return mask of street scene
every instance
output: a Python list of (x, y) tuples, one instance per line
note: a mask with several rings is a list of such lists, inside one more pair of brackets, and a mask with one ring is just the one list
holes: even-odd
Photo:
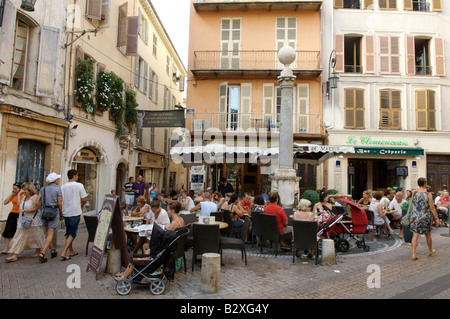
[[(450, 39), (450, 6), (443, 0), (287, 0), (283, 1), (159, 0), (0, 0), (0, 235), (1, 299), (123, 299), (176, 300), (169, 314), (220, 316), (239, 314), (274, 315), (282, 310), (276, 300), (323, 299), (446, 299), (450, 298), (449, 254), (450, 119), (446, 102), (450, 97), (446, 48)], [(199, 301), (214, 300), (209, 307)]]

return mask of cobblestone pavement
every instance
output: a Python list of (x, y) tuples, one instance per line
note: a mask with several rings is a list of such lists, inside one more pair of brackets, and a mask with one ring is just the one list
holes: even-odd
[[(111, 275), (102, 272), (96, 281), (94, 272), (86, 270), (88, 258), (85, 254), (87, 231), (85, 225), (81, 223), (79, 233), (73, 245), (80, 254), (68, 261), (61, 261), (60, 258), (49, 259), (47, 263), (39, 264), (37, 258), (30, 257), (33, 251), (25, 251), (19, 257), (19, 261), (12, 263), (6, 263), (4, 254), (0, 259), (0, 299), (32, 299), (36, 298), (55, 299), (236, 299), (349, 299), (426, 298), (450, 298), (450, 269), (448, 265), (450, 253), (450, 237), (440, 236), (449, 233), (449, 229), (443, 227), (432, 230), (433, 246), (437, 253), (429, 258), (425, 238), (420, 238), (418, 250), (419, 259), (415, 261), (411, 260), (411, 247), (397, 238), (391, 240), (390, 244), (377, 243), (382, 247), (367, 253), (337, 254), (337, 264), (331, 266), (315, 265), (314, 261), (307, 258), (297, 258), (293, 264), (291, 255), (281, 255), (276, 257), (271, 254), (262, 256), (250, 250), (247, 267), (242, 260), (239, 252), (224, 249), (223, 258), (225, 265), (221, 268), (220, 291), (215, 294), (202, 294), (200, 279), (201, 272), (200, 264), (196, 264), (194, 272), (191, 271), (191, 249), (186, 252), (188, 269), (186, 274), (183, 270), (176, 273), (174, 281), (170, 283), (163, 295), (155, 296), (150, 293), (148, 286), (134, 285), (129, 295), (120, 297), (115, 290), (115, 283)], [(69, 288), (67, 283), (71, 276), (76, 274), (79, 269), (81, 288)], [(64, 240), (64, 230), (58, 230), (58, 252), (61, 251)], [(375, 274), (380, 274), (378, 282), (372, 278)], [(379, 288), (368, 288), (375, 283), (379, 283)]]

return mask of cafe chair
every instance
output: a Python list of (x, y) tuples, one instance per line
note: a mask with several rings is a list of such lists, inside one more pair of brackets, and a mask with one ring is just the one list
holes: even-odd
[(377, 227), (375, 226), (374, 221), (374, 215), (373, 211), (369, 210), (365, 210), (366, 212), (367, 217), (368, 221), (368, 227), (369, 225), (371, 226), (372, 234), (372, 241), (374, 238), (374, 233)]
[(251, 212), (252, 220), (252, 240), (253, 242), (253, 237), (256, 236), (258, 241), (258, 239), (261, 240), (262, 232), (262, 219), (261, 214), (263, 214), (259, 211), (253, 211)]
[(186, 225), (191, 224), (197, 221), (197, 217), (196, 214), (192, 213), (190, 214), (180, 214), (180, 217), (184, 220), (185, 224)]
[(187, 237), (190, 232), (190, 225), (186, 226), (184, 226), (177, 229), (176, 230), (176, 236), (180, 238), (177, 241), (177, 247), (174, 253), (173, 254), (174, 259), (176, 260), (181, 257), (183, 258), (184, 266), (184, 270), (185, 274), (187, 272), (186, 259), (185, 252), (185, 248)]
[[(263, 214), (265, 213), (261, 214), (262, 220), (262, 228), (263, 232), (262, 237), (262, 241), (269, 241), (272, 247), (272, 243), (275, 243), (275, 255), (278, 256), (278, 252), (280, 237), (277, 224), (276, 216), (275, 215)], [(263, 243), (261, 243), (261, 254), (263, 251)]]
[(220, 253), (219, 234), (219, 224), (201, 224), (193, 223), (193, 246), (192, 267), (192, 271), (194, 271), (194, 266), (197, 256), (206, 253)]
[(223, 237), (222, 236), (219, 238), (220, 244), (220, 253), (222, 257), (222, 250), (225, 249), (240, 249), (241, 251), (242, 259), (245, 260), (245, 265), (247, 265), (247, 257), (245, 245), (245, 242), (247, 238), (249, 230), (250, 224), (250, 219), (246, 216), (242, 229), (241, 234), (241, 238)]
[(86, 245), (86, 249), (85, 253), (87, 257), (88, 253), (89, 244), (90, 242), (94, 242), (95, 238), (96, 231), (98, 223), (98, 220), (97, 215), (93, 215), (91, 216), (87, 215), (83, 215), (84, 219), (88, 232), (88, 237)]
[(211, 217), (215, 217), (215, 221), (221, 222), (223, 219), (223, 215), (224, 215), (223, 211), (219, 211), (217, 212), (211, 212), (210, 215)]
[(292, 249), (293, 257), (293, 263), (295, 263), (296, 249), (307, 249), (315, 251), (315, 263), (317, 266), (318, 260), (318, 255), (319, 253), (317, 236), (318, 226), (316, 221), (312, 221), (294, 220), (293, 225), (294, 232), (293, 233), (293, 245)]
[(222, 235), (225, 236), (229, 237), (232, 235), (233, 231), (233, 223), (231, 217), (231, 212), (228, 210), (223, 210), (223, 222), (227, 223), (228, 225), (228, 227), (223, 230), (222, 231)]

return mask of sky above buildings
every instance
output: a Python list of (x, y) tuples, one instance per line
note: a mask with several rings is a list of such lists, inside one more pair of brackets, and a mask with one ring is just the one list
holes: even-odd
[(189, 30), (190, 0), (151, 0), (152, 3), (155, 9), (180, 57), (186, 69), (187, 69), (188, 57)]

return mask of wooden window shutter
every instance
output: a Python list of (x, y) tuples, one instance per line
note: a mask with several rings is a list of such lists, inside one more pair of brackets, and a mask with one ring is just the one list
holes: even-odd
[(39, 50), (38, 67), (36, 90), (36, 96), (53, 97), (56, 85), (56, 77), (58, 60), (60, 29), (44, 26), (41, 29), (41, 34)]
[(409, 75), (414, 75), (416, 74), (415, 55), (415, 39), (413, 35), (406, 35), (406, 74)]
[[(309, 113), (309, 84), (305, 83), (297, 85), (298, 98), (297, 107), (296, 118), (296, 122), (297, 126), (295, 131), (298, 132), (303, 129), (306, 132), (310, 132), (309, 127), (308, 115)], [(317, 128), (311, 128), (311, 131), (315, 130)]]
[(413, 9), (413, 0), (404, 0), (404, 5), (403, 9), (406, 11), (412, 11)]
[(400, 74), (400, 38), (398, 37), (391, 36), (390, 39), (390, 73), (393, 74)]
[(16, 11), (16, 7), (11, 1), (7, 0), (4, 4), (4, 8), (2, 26), (0, 29), (0, 58), (3, 63), (0, 62), (0, 83), (8, 85), (11, 85), (11, 79), (14, 41), (15, 41)]
[(87, 0), (86, 5), (86, 17), (94, 20), (98, 20), (101, 21), (102, 15), (102, 10), (103, 4), (102, 0)]
[(334, 39), (335, 43), (336, 61), (335, 70), (334, 68), (335, 73), (344, 73), (345, 69), (344, 64), (344, 51), (345, 47), (344, 42), (344, 35), (340, 34), (335, 34)]
[(380, 129), (388, 129), (397, 130), (401, 129), (401, 91), (397, 90), (380, 90)]
[[(219, 84), (219, 91), (218, 118), (218, 124), (217, 122), (218, 128), (222, 131), (224, 131), (226, 127), (227, 112), (228, 90), (228, 82), (224, 82)], [(213, 125), (213, 122), (209, 124)], [(215, 126), (210, 126), (213, 127)]]
[[(79, 45), (77, 45), (75, 52), (75, 60), (76, 62), (75, 67), (76, 69), (80, 60), (84, 59), (84, 52), (83, 48)], [(74, 105), (81, 108), (82, 105), (81, 104), (75, 96), (74, 98)], [(74, 82), (75, 84), (76, 82), (76, 78)]]
[(118, 28), (118, 32), (117, 47), (121, 47), (126, 45), (127, 43), (127, 14), (128, 2), (126, 2), (119, 7), (119, 15)]
[(364, 9), (369, 9), (371, 6), (373, 9), (373, 0), (364, 0)]
[(144, 94), (147, 94), (148, 82), (148, 64), (145, 60), (144, 62), (143, 75), (144, 84), (143, 82), (143, 90)]
[(135, 58), (134, 75), (134, 85), (136, 88), (140, 88), (140, 59), (138, 55), (136, 55)]
[(380, 36), (379, 39), (379, 44), (380, 50), (379, 48), (380, 64), (380, 74), (390, 74), (390, 45), (389, 36)]
[(138, 53), (138, 32), (139, 20), (137, 16), (131, 16), (133, 17), (128, 17), (127, 37), (126, 48), (126, 55), (129, 56), (136, 56)]
[(428, 111), (428, 130), (436, 130), (436, 117), (435, 98), (435, 92), (430, 90), (428, 90), (427, 95), (427, 99), (428, 99), (427, 103)]
[(348, 129), (354, 129), (355, 127), (355, 89), (346, 89), (344, 90), (345, 100), (345, 128)]
[(157, 103), (158, 103), (159, 89), (159, 78), (157, 74), (155, 72), (154, 78), (154, 82), (153, 84), (155, 89), (154, 92), (154, 102)]
[(444, 76), (446, 75), (445, 68), (445, 57), (444, 42), (444, 38), (440, 37), (436, 37), (434, 38), (435, 50), (435, 75), (438, 76)]
[(442, 0), (432, 0), (432, 11), (437, 12), (442, 12)]
[(263, 127), (267, 127), (266, 126), (269, 120), (272, 120), (274, 111), (274, 84), (272, 83), (264, 83), (263, 86), (263, 117)]
[(376, 38), (372, 35), (366, 35), (365, 38), (365, 73), (372, 74), (376, 73), (375, 72), (375, 51), (374, 53), (375, 47), (374, 43), (375, 39)]
[(340, 9), (344, 8), (344, 0), (334, 0), (334, 8), (336, 9)]
[(148, 95), (150, 99), (153, 99), (153, 93), (154, 89), (153, 82), (153, 71), (151, 67), (149, 67), (149, 77), (148, 75), (149, 80), (148, 91)]
[(428, 130), (427, 109), (427, 90), (417, 90), (416, 93), (416, 129), (419, 130)]
[(365, 127), (365, 119), (364, 114), (365, 110), (364, 103), (364, 90), (362, 89), (355, 89), (355, 128), (358, 129), (364, 129)]
[(243, 130), (247, 130), (247, 129), (251, 128), (251, 123), (252, 101), (252, 83), (241, 83), (241, 102), (240, 106), (241, 118), (240, 128)]
[(389, 0), (379, 0), (379, 5), (380, 9), (386, 9), (387, 7), (387, 1)]

